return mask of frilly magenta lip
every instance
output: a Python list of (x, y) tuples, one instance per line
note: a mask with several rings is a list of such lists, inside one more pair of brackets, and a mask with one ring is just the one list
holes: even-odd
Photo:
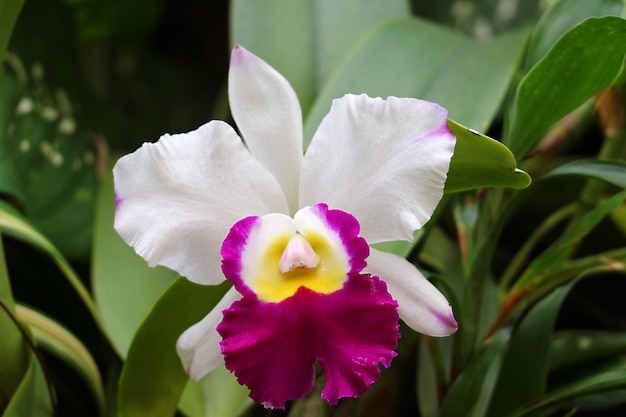
[(223, 338), (221, 346), (227, 368), (233, 372), (240, 383), (247, 385), (251, 391), (250, 395), (253, 400), (269, 408), (285, 408), (285, 401), (302, 397), (313, 389), (316, 363), (320, 365), (326, 377), (326, 383), (321, 396), (330, 403), (335, 405), (342, 397), (359, 397), (380, 375), (379, 363), (388, 368), (396, 354), (394, 350), (399, 336), (397, 304), (387, 292), (385, 283), (376, 277), (365, 275), (353, 275), (347, 280), (342, 289), (330, 294), (320, 294), (301, 286), (294, 295), (278, 303), (261, 302), (256, 296), (246, 296), (224, 311), (224, 318), (217, 328)]

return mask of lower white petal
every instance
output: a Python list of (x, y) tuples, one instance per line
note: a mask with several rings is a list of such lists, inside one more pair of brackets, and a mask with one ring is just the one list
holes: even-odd
[(447, 111), (437, 104), (415, 99), (390, 97), (386, 100), (365, 96), (347, 95), (340, 99), (334, 100), (330, 111), (321, 124), (314, 136), (304, 158), (300, 184), (300, 207), (325, 201), (330, 207), (347, 211), (356, 217), (361, 225), (361, 234), (371, 243), (398, 240), (413, 240), (413, 231), (422, 227), (430, 218), (441, 198), (455, 144), (455, 138), (447, 126)]
[(273, 175), (251, 155), (233, 129), (224, 122), (212, 121), (189, 133), (163, 136), (155, 143), (145, 143), (140, 149), (120, 159), (114, 168), (115, 188), (117, 199), (117, 206), (114, 226), (122, 238), (152, 266), (161, 265), (171, 268), (192, 281), (202, 284), (216, 284), (222, 281), (220, 246), (233, 224), (246, 216), (288, 211), (286, 199)]
[(193, 325), (180, 335), (177, 342), (176, 349), (186, 371), (194, 381), (198, 381), (206, 374), (214, 369), (223, 362), (220, 346), (219, 344), (221, 337), (216, 330), (217, 325), (221, 322), (223, 318), (222, 311), (231, 305), (235, 301), (242, 297), (233, 287), (227, 292), (219, 303), (214, 307), (212, 311), (199, 322)]
[(420, 273), (415, 266), (402, 257), (377, 250), (372, 248), (365, 272), (378, 276), (387, 283), (388, 291), (398, 302), (400, 316), (408, 326), (421, 333), (432, 336), (448, 336), (457, 330), (457, 323), (453, 315), (451, 306), (441, 292)]

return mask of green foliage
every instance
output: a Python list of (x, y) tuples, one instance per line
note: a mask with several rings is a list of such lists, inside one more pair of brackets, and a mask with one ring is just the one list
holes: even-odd
[[(568, 285), (559, 288), (544, 298), (531, 309), (514, 331), (506, 350), (487, 416), (491, 417), (508, 415), (511, 411), (544, 394), (547, 383), (547, 374), (551, 340), (554, 327), (561, 305), (572, 285)], [(533, 358), (529, 362), (528, 358)]]
[[(374, 0), (352, 0), (337, 2), (330, 0), (308, 0), (304, 1), (274, 0), (262, 2), (251, 0), (233, 0), (232, 5), (232, 23), (231, 38), (232, 42), (244, 45), (255, 54), (261, 56), (289, 80), (298, 94), (305, 115), (321, 88), (326, 84), (336, 67), (346, 59), (347, 51), (352, 50), (357, 42), (373, 27), (389, 18), (409, 15), (407, 0), (397, 0), (381, 2)], [(349, 20), (352, 24), (346, 25), (342, 23)], [(284, 24), (276, 25), (280, 21)]]
[(610, 16), (602, 18), (589, 18), (563, 35), (544, 57), (530, 70), (520, 83), (511, 110), (509, 129), (504, 142), (518, 158), (522, 156), (534, 146), (551, 125), (579, 106), (613, 81), (621, 69), (626, 51), (626, 20)]
[(4, 251), (1, 238), (0, 239), (0, 302), (3, 306), (0, 310), (0, 331), (2, 335), (0, 339), (0, 357), (12, 359), (9, 361), (4, 361), (0, 362), (0, 407), (7, 403), (12, 396), (23, 376), (26, 370), (28, 359), (26, 348), (22, 335), (13, 320), (15, 313), (15, 305), (6, 266)]
[(51, 395), (49, 391), (45, 376), (39, 362), (31, 354), (28, 369), (21, 382), (11, 401), (4, 410), (3, 417), (48, 417), (54, 416)]
[(102, 181), (97, 202), (93, 249), (92, 284), (95, 300), (102, 317), (104, 325), (111, 342), (120, 356), (125, 358), (134, 335), (150, 310), (161, 294), (176, 277), (175, 273), (164, 268), (149, 268), (146, 262), (135, 254), (132, 248), (125, 244), (112, 227), (115, 209), (115, 199), (112, 176), (110, 172)]
[(201, 286), (192, 283), (182, 278), (178, 278), (156, 304), (136, 334), (130, 348), (120, 381), (119, 408), (121, 416), (168, 416), (174, 414), (188, 378), (176, 353), (175, 344), (177, 339), (183, 331), (207, 314), (225, 292), (226, 286), (217, 287)]
[[(443, 339), (419, 338), (406, 327), (393, 367), (363, 396), (358, 407), (346, 401), (333, 408), (320, 401), (319, 392), (288, 407), (288, 415), (329, 416), (386, 415), (434, 417), (557, 416), (613, 410), (619, 416), (626, 410), (623, 311), (612, 306), (623, 292), (622, 276), (626, 271), (626, 91), (625, 87), (626, 17), (624, 0), (481, 0), (426, 2), (359, 0), (230, 0), (228, 29), (225, 4), (196, 1), (187, 2), (100, 0), (0, 0), (0, 56), (4, 57), (0, 82), (0, 229), (5, 238), (0, 244), (0, 300), (11, 314), (0, 313), (0, 414), (4, 416), (52, 416), (69, 408), (68, 415), (221, 417), (265, 415), (223, 366), (196, 383), (188, 380), (174, 348), (180, 334), (210, 311), (224, 293), (227, 286), (198, 286), (162, 267), (150, 268), (114, 231), (115, 195), (108, 150), (116, 156), (166, 132), (189, 131), (208, 119), (228, 119), (225, 100), (228, 45), (239, 43), (271, 64), (291, 82), (300, 99), (307, 145), (334, 99), (347, 93), (418, 98), (437, 102), (448, 110), (449, 126), (457, 138), (444, 197), (429, 223), (415, 234), (414, 242), (386, 242), (377, 247), (409, 258), (446, 294), (460, 326), (458, 334)], [(41, 357), (58, 359), (75, 377), (39, 361)], [(10, 315), (20, 319), (22, 333)]]
[(530, 185), (531, 180), (528, 174), (517, 168), (515, 159), (509, 150), (504, 145), (477, 132), (464, 127), (450, 120), (449, 127), (456, 136), (457, 141), (448, 176), (445, 189), (446, 193), (451, 193), (475, 189), (482, 187), (506, 187), (520, 189)]
[(25, 0), (2, 0), (0, 3), (0, 59), (3, 58), (4, 54), (16, 21), (24, 1)]
[(315, 102), (305, 119), (305, 141), (310, 140), (323, 117), (328, 111), (331, 100), (347, 93), (365, 93), (374, 97), (401, 96), (411, 96), (438, 102), (448, 109), (450, 118), (468, 127), (482, 130), (488, 128), (508, 87), (521, 54), (525, 39), (525, 32), (519, 32), (496, 38), (491, 41), (483, 43), (461, 35), (449, 29), (418, 19), (397, 18), (386, 21), (368, 33), (335, 70), (332, 76), (321, 90)]

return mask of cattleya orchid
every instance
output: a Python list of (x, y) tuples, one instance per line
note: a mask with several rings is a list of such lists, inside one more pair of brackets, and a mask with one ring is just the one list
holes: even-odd
[(120, 159), (114, 169), (117, 204), (114, 228), (151, 266), (164, 265), (199, 284), (216, 285), (228, 278), (234, 285), (205, 318), (185, 331), (177, 341), (177, 351), (188, 374), (197, 381), (222, 362), (250, 391), (251, 398), (269, 408), (284, 408), (286, 401), (304, 396), (312, 390), (317, 366), (325, 373), (326, 383), (321, 396), (333, 405), (342, 397), (359, 397), (380, 375), (379, 364), (388, 367), (396, 353), (399, 317), (415, 330), (432, 336), (447, 336), (458, 328), (447, 299), (402, 257), (372, 248), (371, 243), (410, 239), (430, 218), (441, 197), (456, 139), (447, 127), (447, 111), (436, 104), (409, 98), (371, 98), (365, 95), (347, 95), (334, 101), (304, 155), (301, 110), (295, 93), (287, 80), (261, 59), (237, 45), (232, 52), (229, 74), (229, 98), (232, 114), (244, 140), (226, 123), (215, 120), (189, 133), (162, 136), (157, 143), (147, 143), (133, 153)]

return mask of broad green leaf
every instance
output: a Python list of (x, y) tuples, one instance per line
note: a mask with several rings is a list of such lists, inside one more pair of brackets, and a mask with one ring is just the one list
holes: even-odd
[(316, 86), (315, 37), (314, 33), (315, 23), (312, 17), (314, 7), (312, 1), (270, 0), (261, 2), (254, 0), (233, 0), (231, 4), (231, 43), (240, 44), (266, 61), (290, 81), (298, 96), (303, 110), (307, 109), (315, 96)]
[(557, 266), (569, 258), (583, 238), (592, 230), (614, 209), (626, 198), (626, 191), (623, 191), (606, 200), (571, 224), (563, 233), (556, 242), (547, 249), (532, 262), (526, 269), (512, 290), (512, 294), (523, 288), (529, 288), (542, 280)]
[(236, 0), (231, 3), (231, 42), (241, 44), (271, 64), (291, 82), (299, 97), (302, 108), (306, 114), (318, 90), (326, 81), (334, 69), (372, 27), (391, 17), (410, 16), (409, 8), (407, 0), (397, 0), (381, 2), (376, 0), (345, 0), (338, 2), (331, 0), (305, 0), (301, 1), (275, 0), (260, 2), (253, 0)]
[[(0, 111), (0, 156), (0, 188), (0, 192), (10, 194), (19, 201), (27, 217), (67, 256), (74, 258), (85, 258), (89, 247), (96, 184), (95, 161), (92, 134), (79, 128), (66, 90), (47, 84), (43, 77), (44, 69), (39, 62), (37, 69), (28, 82), (15, 79), (7, 72), (0, 76), (0, 102), (7, 107)], [(9, 60), (15, 68), (24, 65), (15, 55)]]
[(200, 381), (196, 382), (189, 380), (186, 385), (180, 400), (179, 407), (180, 411), (187, 417), (209, 417), (236, 416), (240, 415), (252, 404), (252, 400), (248, 397), (249, 393), (247, 388), (239, 384), (233, 374), (226, 370), (225, 366), (221, 365), (210, 373)]
[(24, 306), (18, 305), (16, 309), (17, 316), (24, 323), (28, 325), (38, 346), (52, 352), (74, 368), (84, 379), (94, 395), (101, 410), (104, 409), (104, 393), (101, 376), (99, 370), (95, 361), (83, 343), (59, 323), (39, 312)]
[(5, 310), (7, 310), (15, 317), (15, 305), (8, 273), (6, 266), (5, 257), (1, 234), (0, 235), (0, 302), (2, 305), (0, 312), (0, 358), (4, 358), (0, 363), (0, 410), (12, 395), (14, 391), (19, 384), (28, 366), (28, 352), (21, 333), (13, 320)]
[(204, 417), (238, 416), (243, 412), (253, 403), (249, 396), (249, 391), (246, 387), (239, 384), (233, 374), (231, 373), (222, 365), (210, 373), (197, 384), (200, 387), (204, 401)]
[(472, 416), (475, 407), (482, 401), (491, 397), (494, 387), (495, 377), (500, 369), (503, 349), (508, 337), (507, 331), (500, 331), (495, 334), (479, 348), (463, 371), (457, 378), (448, 392), (442, 404), (438, 417)]
[(385, 20), (396, 17), (410, 17), (410, 8), (408, 0), (393, 0), (389, 1), (369, 0), (343, 0), (339, 2), (332, 0), (314, 0), (312, 4), (314, 12), (313, 17), (315, 24), (315, 34), (316, 50), (315, 61), (317, 65), (317, 87), (323, 86), (333, 72), (350, 53), (361, 38), (373, 28)]
[(188, 381), (188, 377), (183, 368), (175, 348), (176, 341), (182, 332), (205, 316), (221, 298), (227, 289), (227, 285), (216, 286), (201, 286), (179, 277), (160, 298), (137, 332), (130, 347), (120, 380), (119, 393), (119, 412), (121, 417), (160, 416), (172, 416), (175, 412), (184, 388)]
[[(84, 119), (86, 110), (94, 108), (83, 78), (83, 65), (74, 31), (74, 19), (69, 8), (60, 1), (30, 0), (25, 2), (9, 46), (10, 59), (6, 60), (3, 76), (19, 86), (17, 91), (0, 90), (0, 95), (13, 94), (11, 105), (7, 110), (6, 118), (0, 119), (0, 154), (6, 154), (11, 163), (13, 187), (0, 191), (11, 193), (16, 187), (19, 193), (11, 195), (18, 199), (24, 213), (33, 223), (67, 258), (85, 260), (89, 254), (97, 180), (96, 175), (97, 156), (93, 130), (87, 127)], [(0, 163), (0, 178), (7, 167)]]
[[(1, 63), (14, 27), (20, 12), (22, 6), (25, 0), (0, 0), (0, 61)], [(0, 67), (0, 73), (2, 72), (1, 65)]]
[(161, 294), (177, 276), (174, 272), (162, 267), (152, 268), (125, 243), (114, 230), (113, 225), (115, 209), (115, 197), (111, 172), (102, 180), (97, 201), (92, 260), (92, 288), (108, 336), (120, 357), (125, 358), (133, 336), (150, 310)]
[(577, 160), (558, 167), (541, 177), (546, 178), (569, 175), (573, 175), (599, 179), (605, 181), (622, 188), (626, 188), (626, 162), (621, 161), (601, 160)]
[(515, 156), (520, 157), (530, 150), (550, 127), (568, 113), (581, 105), (604, 87), (610, 84), (620, 71), (626, 51), (626, 21), (620, 18), (610, 16), (601, 18), (590, 18), (581, 23), (562, 36), (547, 54), (531, 69), (518, 86), (511, 110), (504, 143), (509, 147)]
[[(465, 45), (452, 56), (445, 66), (441, 67), (424, 91), (415, 97), (438, 103), (448, 109), (450, 118), (472, 128), (485, 131), (490, 127), (493, 119), (496, 115), (523, 54), (528, 32), (524, 30), (505, 34), (496, 37), (489, 41), (476, 41), (472, 39), (465, 39)], [(420, 77), (421, 69), (427, 64), (423, 62), (415, 70), (415, 76)]]
[(51, 257), (77, 293), (90, 313), (93, 319), (100, 328), (103, 328), (100, 314), (88, 291), (70, 264), (57, 248), (26, 219), (16, 210), (11, 206), (5, 202), (0, 200), (0, 230), (9, 235), (28, 243), (33, 246), (39, 249)]
[(501, 417), (520, 406), (542, 395), (546, 389), (550, 344), (556, 319), (562, 303), (571, 288), (571, 284), (559, 288), (537, 303), (523, 319), (514, 332), (508, 344), (487, 416), (492, 417)]
[(579, 0), (560, 0), (553, 7), (549, 8), (536, 25), (529, 46), (526, 61), (526, 68), (530, 68), (540, 60), (557, 41), (560, 37), (573, 27), (589, 17), (602, 17), (611, 15), (619, 16), (624, 8), (624, 2), (621, 0), (603, 0), (599, 1)]
[(31, 355), (27, 371), (12, 399), (2, 415), (2, 417), (50, 417), (54, 416), (50, 394), (44, 373), (38, 361)]
[(449, 120), (448, 125), (458, 139), (456, 145), (444, 191), (450, 193), (485, 187), (506, 187), (518, 189), (527, 187), (531, 181), (530, 176), (525, 172), (517, 168), (516, 161), (509, 149), (501, 143), (470, 129), (464, 127), (455, 122)]
[(498, 109), (519, 60), (526, 36), (521, 32), (496, 38), (490, 42), (482, 43), (461, 35), (447, 28), (417, 19), (391, 19), (378, 26), (365, 37), (335, 71), (321, 91), (305, 120), (305, 144), (308, 144), (322, 119), (328, 111), (332, 100), (348, 93), (365, 93), (373, 97), (380, 96), (416, 97), (437, 102), (449, 110), (449, 117), (466, 125), (482, 130), (488, 126)]

